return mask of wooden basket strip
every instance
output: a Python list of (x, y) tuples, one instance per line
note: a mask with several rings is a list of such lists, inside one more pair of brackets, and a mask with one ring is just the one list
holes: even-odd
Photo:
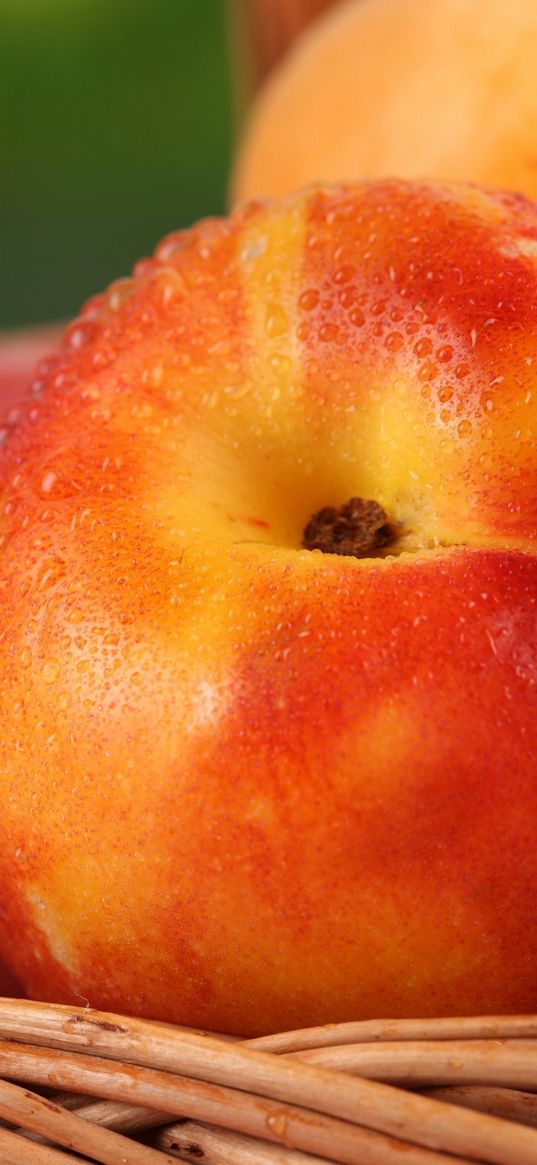
[(424, 1094), (441, 1101), (470, 1108), (477, 1111), (496, 1115), (509, 1120), (537, 1128), (537, 1094), (503, 1087), (472, 1085), (460, 1085), (462, 1086), (432, 1087), (424, 1090)]
[[(297, 1162), (314, 1162), (319, 1165), (394, 1165), (428, 1165), (474, 1165), (477, 1159), (423, 1148), (399, 1139), (385, 1137), (381, 1134), (374, 1134), (371, 1138), (363, 1141), (361, 1146), (348, 1147), (343, 1155), (337, 1141), (322, 1136), (311, 1139), (315, 1153), (300, 1150), (293, 1150), (288, 1146), (280, 1144), (266, 1145), (266, 1155), (262, 1161), (287, 1163), (288, 1157), (279, 1155), (273, 1156), (268, 1152), (269, 1147), (281, 1154), (286, 1147), (289, 1153), (295, 1151)], [(253, 1160), (257, 1163), (257, 1158), (253, 1154), (255, 1149), (264, 1142), (259, 1138), (214, 1127), (214, 1138), (217, 1134), (222, 1139), (223, 1153), (228, 1144), (241, 1147), (243, 1155), (248, 1163)], [(153, 1136), (156, 1143), (166, 1148), (168, 1141), (167, 1134), (172, 1134), (172, 1141), (179, 1145), (184, 1121), (179, 1124), (166, 1126)], [(191, 1140), (201, 1147), (205, 1147), (205, 1132), (211, 1124), (188, 1121)], [(282, 1128), (286, 1119), (284, 1112), (277, 1118)], [(216, 1152), (214, 1139), (211, 1143), (211, 1152)], [(244, 1165), (242, 1155), (237, 1161), (237, 1165)], [(480, 1165), (490, 1164), (480, 1157)], [(180, 1148), (178, 1156), (183, 1156)]]
[[(171, 1118), (170, 1114), (161, 1113), (154, 1110), (130, 1104), (91, 1098), (71, 1093), (59, 1092), (51, 1092), (50, 1099), (85, 1119), (122, 1133), (131, 1135), (150, 1130), (169, 1122)], [(20, 1128), (15, 1129), (21, 1136), (36, 1140), (47, 1140), (40, 1135)]]
[[(297, 1043), (302, 1049), (311, 1041), (312, 1048), (326, 1047), (331, 1036), (335, 1048), (354, 1042), (351, 1037), (361, 1036), (367, 1041), (384, 1041), (389, 1045), (389, 1036), (393, 1033), (400, 1040), (412, 1041), (414, 1033), (430, 1032), (430, 1038), (442, 1039), (449, 1043), (457, 1038), (457, 1033), (463, 1033), (466, 1039), (497, 1039), (516, 1032), (521, 1046), (530, 1046), (537, 1031), (537, 1017), (525, 1016), (521, 1017), (507, 1017), (388, 1021), (380, 1023), (373, 1021), (331, 1025), (252, 1040), (243, 1041), (248, 1046), (260, 1048), (277, 1042), (280, 1051), (294, 1050)], [(537, 1128), (537, 1095), (507, 1087), (502, 1082), (500, 1087), (484, 1085), (435, 1085), (424, 1090), (424, 1094), (440, 1100), (496, 1115)], [(119, 1131), (134, 1132), (165, 1124), (170, 1115), (139, 1106), (106, 1100), (94, 1100), (74, 1094), (59, 1093), (52, 1098), (58, 1103), (77, 1111), (83, 1118)], [(385, 1072), (380, 1079), (389, 1078)], [(456, 1069), (457, 1079), (461, 1076)]]
[(56, 1102), (74, 1112), (82, 1118), (115, 1130), (119, 1132), (135, 1133), (150, 1129), (169, 1122), (173, 1114), (160, 1112), (150, 1108), (129, 1103), (124, 1103), (103, 1099), (96, 1099), (67, 1093), (57, 1092), (50, 1097)]
[(183, 1160), (194, 1162), (203, 1161), (203, 1165), (335, 1165), (332, 1159), (311, 1155), (262, 1141), (258, 1139), (208, 1126), (188, 1121), (168, 1126), (158, 1131), (154, 1138), (154, 1144), (166, 1151), (178, 1155)]
[(45, 1145), (38, 1144), (32, 1141), (26, 1140), (15, 1132), (0, 1128), (0, 1165), (84, 1165), (88, 1165), (87, 1161), (79, 1156)]
[(340, 1072), (350, 1073), (376, 1080), (403, 1082), (412, 1086), (462, 1083), (473, 1084), (488, 1084), (531, 1091), (537, 1090), (537, 1045), (520, 1040), (485, 1040), (454, 1041), (406, 1041), (399, 1043), (359, 1044), (290, 1053), (291, 1058)]
[(53, 1142), (91, 1158), (103, 1165), (157, 1165), (174, 1165), (172, 1158), (136, 1141), (124, 1137), (114, 1131), (86, 1121), (47, 1098), (4, 1080), (0, 1080), (0, 1115), (7, 1119), (15, 1121), (23, 1127), (44, 1136)]
[[(452, 1158), (410, 1143), (401, 1137), (390, 1136), (315, 1112), (248, 1093), (172, 1075), (168, 1073), (52, 1049), (0, 1044), (0, 1068), (2, 1075), (43, 1086), (83, 1089), (88, 1093), (124, 1101), (141, 1102), (157, 1109), (200, 1120), (308, 1152), (326, 1152), (325, 1156), (347, 1165), (355, 1165), (357, 1160), (373, 1165), (401, 1165), (401, 1152), (405, 1152), (405, 1165), (446, 1165)], [(456, 1157), (459, 1165), (470, 1165), (469, 1158)]]
[[(373, 1129), (392, 1137), (403, 1137), (412, 1143), (502, 1165), (537, 1165), (537, 1135), (533, 1129), (515, 1126), (500, 1119), (460, 1108), (454, 1121), (453, 1111), (445, 1104), (386, 1085), (318, 1067), (210, 1037), (175, 1031), (171, 1026), (85, 1009), (18, 1001), (3, 1001), (0, 1005), (0, 1035), (8, 1030), (22, 1039), (29, 1030), (32, 1042), (67, 1048), (74, 1046), (89, 1056), (99, 1055), (140, 1065), (160, 1067), (199, 1080), (219, 1084), (307, 1108)], [(229, 1125), (225, 1118), (217, 1117), (212, 1123)], [(163, 1100), (148, 1105), (166, 1109)], [(82, 1088), (72, 1081), (59, 1086)], [(237, 1129), (257, 1135), (257, 1129)], [(198, 1112), (183, 1113), (198, 1118)], [(212, 1121), (207, 1113), (200, 1119)], [(140, 1095), (137, 1102), (146, 1103)], [(309, 1150), (309, 1144), (298, 1146)]]
[(537, 1039), (537, 1015), (500, 1016), (378, 1020), (368, 1020), (326, 1025), (254, 1038), (245, 1041), (246, 1046), (259, 1050), (275, 1052), (289, 1052), (312, 1048), (379, 1041), (399, 1042), (405, 1040), (501, 1039), (512, 1038)]

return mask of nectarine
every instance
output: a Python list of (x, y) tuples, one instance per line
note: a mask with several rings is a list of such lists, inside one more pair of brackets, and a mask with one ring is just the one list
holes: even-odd
[(519, 197), (472, 188), (384, 181), (313, 189), (274, 203), (257, 203), (169, 238), (126, 279), (92, 302), (68, 330), (56, 361), (3, 430), (0, 470), (1, 704), (0, 943), (31, 996), (93, 1005), (244, 1034), (354, 1017), (536, 1010), (537, 985), (537, 206)]
[(258, 195), (278, 195), (313, 180), (354, 180), (363, 176), (435, 177), (469, 180), (519, 190), (537, 197), (537, 6), (530, 0), (358, 0), (344, 0), (306, 29), (268, 80), (254, 104), (236, 162), (231, 192), (235, 201)]
[(20, 985), (5, 964), (0, 961), (0, 995), (18, 999), (22, 995), (22, 990)]

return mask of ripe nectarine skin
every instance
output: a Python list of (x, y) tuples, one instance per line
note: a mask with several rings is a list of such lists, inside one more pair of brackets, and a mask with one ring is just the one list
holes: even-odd
[(23, 993), (20, 985), (4, 963), (0, 961), (0, 996), (15, 998), (20, 998)]
[[(258, 203), (169, 238), (136, 271), (86, 307), (5, 435), (1, 456), (0, 577), (3, 617), (0, 639), (2, 796), (0, 943), (30, 994), (245, 1034), (358, 1017), (536, 1010), (537, 996), (537, 207), (519, 197), (466, 187), (385, 182), (307, 190), (275, 203)], [(314, 514), (354, 498), (378, 503), (388, 518), (392, 539), (359, 557), (303, 548), (303, 531)]]

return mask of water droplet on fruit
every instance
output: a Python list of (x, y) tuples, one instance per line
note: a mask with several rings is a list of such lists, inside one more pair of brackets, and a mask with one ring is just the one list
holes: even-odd
[(77, 351), (84, 347), (93, 337), (95, 330), (95, 324), (91, 321), (75, 320), (67, 329), (64, 336), (64, 344), (67, 348)]
[(44, 681), (49, 684), (55, 683), (59, 677), (60, 671), (60, 663), (56, 658), (50, 657), (45, 662), (42, 669), (42, 676)]
[(437, 350), (436, 354), (436, 358), (439, 363), (447, 363), (452, 359), (453, 355), (453, 348), (449, 345), (444, 345)]
[(345, 264), (336, 271), (333, 278), (336, 284), (342, 284), (347, 283), (351, 280), (355, 273), (355, 270), (353, 266), (349, 264)]
[(307, 289), (300, 295), (299, 302), (299, 306), (306, 311), (311, 311), (318, 305), (320, 296), (318, 290), (314, 288)]
[(322, 342), (334, 342), (338, 339), (339, 331), (337, 324), (330, 322), (326, 322), (319, 328), (319, 340)]
[(441, 386), (438, 390), (438, 399), (441, 403), (445, 403), (451, 400), (453, 393), (453, 388), (450, 384), (446, 384)]
[(415, 345), (413, 350), (416, 356), (418, 356), (420, 359), (430, 354), (432, 350), (432, 344), (429, 338), (421, 338)]
[(352, 286), (345, 286), (339, 293), (338, 299), (342, 307), (347, 310), (353, 306), (357, 302), (358, 294), (356, 287)]
[(129, 278), (117, 280), (108, 288), (107, 301), (108, 305), (112, 311), (116, 311), (131, 297), (136, 287), (136, 281)]
[(435, 379), (439, 371), (436, 365), (431, 360), (426, 360), (421, 366), (416, 374), (419, 380), (424, 380), (429, 381)]
[(268, 306), (267, 314), (265, 322), (265, 329), (267, 334), (271, 339), (282, 335), (288, 330), (289, 324), (288, 316), (281, 305), (274, 303)]
[(186, 231), (176, 231), (163, 239), (157, 247), (155, 253), (156, 258), (163, 263), (175, 257), (183, 251), (187, 242), (188, 236)]
[(116, 646), (119, 642), (119, 634), (112, 632), (108, 632), (103, 638), (103, 643), (112, 646)]
[(25, 647), (20, 653), (19, 660), (21, 667), (25, 668), (29, 666), (31, 662), (32, 656), (31, 652), (29, 648)]
[(57, 474), (51, 470), (46, 473), (41, 482), (41, 489), (43, 493), (50, 493), (57, 479)]
[(457, 429), (458, 434), (461, 438), (465, 438), (470, 436), (472, 432), (473, 425), (468, 419), (464, 419), (459, 422)]
[(241, 263), (253, 262), (265, 252), (268, 240), (266, 236), (261, 235), (248, 241), (242, 249), (239, 256)]
[(391, 351), (397, 351), (404, 345), (404, 339), (400, 332), (391, 332), (386, 336), (385, 343), (386, 348)]

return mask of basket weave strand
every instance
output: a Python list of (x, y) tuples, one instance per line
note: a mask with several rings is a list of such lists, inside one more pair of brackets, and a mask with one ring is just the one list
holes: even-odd
[[(0, 1128), (0, 1164), (45, 1165), (72, 1160), (132, 1165), (169, 1165), (178, 1158), (216, 1165), (401, 1165), (444, 1165), (450, 1161), (494, 1165), (537, 1165), (537, 1016), (426, 1020), (364, 1021), (240, 1041), (94, 1010), (16, 1000), (0, 1000), (0, 1116), (13, 1127)], [(47, 1141), (28, 1140), (28, 1129)]]

